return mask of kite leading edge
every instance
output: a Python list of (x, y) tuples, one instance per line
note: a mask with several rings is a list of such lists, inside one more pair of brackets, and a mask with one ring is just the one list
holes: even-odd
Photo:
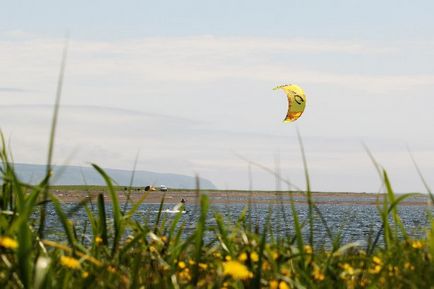
[(286, 116), (283, 122), (293, 122), (297, 120), (302, 114), (305, 108), (306, 102), (306, 97), (304, 92), (302, 88), (297, 85), (293, 84), (288, 84), (284, 85), (280, 85), (272, 89), (274, 90), (281, 89), (286, 93), (288, 100), (288, 111)]

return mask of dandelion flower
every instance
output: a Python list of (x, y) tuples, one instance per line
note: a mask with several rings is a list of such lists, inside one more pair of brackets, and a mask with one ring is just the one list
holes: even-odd
[(259, 258), (258, 254), (256, 252), (252, 252), (250, 255), (250, 257), (253, 263), (254, 262), (258, 262)]
[(272, 289), (278, 289), (278, 283), (279, 285), (278, 281), (274, 280), (273, 280), (269, 282), (269, 288)]
[(309, 245), (305, 245), (304, 248), (304, 252), (307, 254), (312, 254), (313, 251), (311, 246)]
[(410, 262), (406, 262), (404, 265), (404, 268), (408, 270), (408, 269), (413, 271), (415, 268)]
[(186, 268), (186, 266), (185, 262), (181, 261), (178, 262), (178, 266), (181, 270), (182, 269)]
[(9, 237), (4, 236), (0, 236), (0, 247), (2, 247), (8, 249), (14, 249), (18, 248), (18, 242), (13, 239)]
[(158, 251), (155, 247), (151, 245), (150, 247), (149, 245), (149, 251), (152, 253), (158, 253)]
[(344, 263), (341, 267), (343, 270), (344, 271), (340, 274), (340, 278), (345, 279), (352, 279), (352, 278), (356, 273), (356, 272), (353, 267), (349, 264), (348, 263)]
[(219, 252), (214, 252), (213, 255), (215, 258), (220, 259), (221, 257), (221, 253)]
[(229, 275), (233, 277), (234, 279), (243, 280), (253, 277), (253, 275), (248, 269), (246, 266), (237, 261), (228, 261), (223, 263), (224, 275)]
[(95, 243), (96, 245), (100, 245), (103, 241), (103, 240), (100, 236), (96, 236), (98, 237), (95, 237)]
[(247, 259), (248, 258), (246, 253), (245, 252), (241, 253), (238, 257), (238, 260), (242, 262), (246, 261)]
[(355, 272), (353, 267), (350, 264), (346, 263), (342, 265), (342, 267), (345, 273), (347, 273), (349, 275), (354, 275)]
[(289, 285), (285, 282), (283, 281), (282, 280), (279, 284), (279, 289), (290, 289)]
[(115, 273), (116, 272), (116, 268), (114, 266), (110, 265), (107, 267), (107, 270), (111, 273)]
[(262, 269), (263, 271), (267, 271), (271, 269), (271, 267), (269, 263), (270, 262), (264, 261), (262, 264)]
[(325, 278), (324, 274), (321, 272), (320, 268), (316, 265), (315, 264), (314, 269), (312, 273), (312, 277), (316, 280), (319, 281), (323, 281)]
[(378, 265), (382, 265), (383, 264), (381, 259), (379, 257), (375, 256), (374, 255), (372, 259), (374, 263)]
[(417, 249), (421, 249), (423, 247), (423, 243), (421, 241), (417, 240), (416, 240), (414, 241), (413, 241), (411, 245), (413, 247), (411, 248)]
[(280, 273), (283, 275), (288, 276), (288, 277), (292, 275), (290, 270), (287, 268), (281, 268)]
[(369, 269), (369, 272), (372, 274), (376, 274), (380, 273), (381, 269), (382, 269), (381, 265), (375, 265), (373, 268)]
[(204, 263), (200, 263), (198, 264), (199, 268), (200, 268), (204, 270), (206, 270), (208, 267), (208, 265)]
[(179, 278), (180, 278), (182, 282), (187, 282), (191, 281), (191, 276), (189, 268), (186, 268), (179, 273)]
[(68, 268), (73, 269), (75, 270), (80, 269), (80, 264), (79, 260), (76, 259), (72, 257), (65, 256), (61, 256), (60, 259), (60, 264)]

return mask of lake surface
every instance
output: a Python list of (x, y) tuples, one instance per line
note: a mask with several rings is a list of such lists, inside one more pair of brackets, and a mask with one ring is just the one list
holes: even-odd
[[(314, 237), (316, 245), (330, 245), (330, 239), (327, 233), (327, 226), (334, 236), (340, 235), (344, 242), (360, 241), (364, 245), (369, 238), (373, 239), (378, 231), (381, 230), (381, 219), (377, 205), (360, 203), (360, 199), (348, 197), (342, 198), (334, 196), (316, 205), (324, 221), (315, 212), (314, 225)], [(221, 204), (215, 203), (210, 205), (206, 223), (210, 226), (216, 225), (214, 216), (216, 212), (224, 216), (225, 223), (230, 224), (236, 223), (244, 209), (247, 209), (246, 216), (247, 223), (251, 224), (253, 228), (257, 228), (261, 232), (269, 216), (272, 231), (267, 233), (279, 237), (286, 237), (294, 234), (293, 218), (290, 205), (284, 202), (268, 204), (264, 203), (252, 203), (249, 210), (246, 204), (225, 202)], [(434, 213), (433, 208), (422, 204), (421, 200), (426, 200), (426, 197), (415, 197), (409, 201), (411, 205), (400, 206), (398, 210), (403, 224), (410, 236), (417, 237), (424, 237), (425, 229), (429, 225), (428, 218), (428, 212)], [(180, 222), (185, 224), (185, 237), (193, 233), (200, 213), (199, 205), (187, 204), (187, 212), (181, 216)], [(143, 224), (147, 223), (154, 224), (158, 214), (159, 204), (143, 204), (133, 218)], [(52, 207), (48, 205), (47, 238), (59, 239), (63, 230)], [(90, 230), (86, 214), (82, 208), (69, 217), (76, 224), (78, 236), (83, 233), (84, 228), (88, 228), (85, 236)], [(302, 203), (296, 203), (295, 207), (301, 223), (305, 223), (303, 234), (307, 239), (308, 233), (307, 217), (308, 213), (308, 207)], [(163, 213), (163, 218), (170, 222), (176, 215), (172, 213)], [(64, 210), (68, 212), (74, 208), (76, 204), (63, 204)], [(111, 203), (106, 203), (107, 216), (111, 216)], [(164, 205), (164, 210), (173, 208), (173, 204)], [(207, 240), (213, 239), (213, 233), (207, 233)]]

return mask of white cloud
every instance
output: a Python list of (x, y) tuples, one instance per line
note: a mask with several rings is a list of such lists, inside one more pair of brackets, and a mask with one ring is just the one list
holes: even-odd
[[(407, 184), (400, 177), (412, 174), (404, 144), (409, 143), (422, 158), (421, 166), (430, 169), (433, 156), (434, 137), (427, 135), (427, 124), (434, 123), (431, 95), (434, 91), (434, 74), (407, 69), (397, 71), (388, 66), (406, 54), (406, 47), (348, 41), (301, 39), (214, 37), (167, 38), (160, 37), (102, 42), (71, 39), (62, 102), (68, 105), (61, 108), (56, 154), (59, 163), (73, 155), (73, 163), (96, 162), (108, 167), (130, 169), (137, 151), (141, 151), (143, 169), (191, 174), (196, 171), (213, 180), (220, 186), (247, 187), (247, 165), (235, 156), (240, 154), (273, 167), (276, 150), (282, 153), (282, 170), (298, 179), (303, 177), (298, 145), (291, 125), (284, 126), (279, 122), (287, 109), (283, 95), (270, 91), (274, 85), (291, 81), (303, 84), (308, 92), (308, 109), (298, 124), (304, 136), (313, 180), (321, 180), (313, 187), (325, 190), (358, 189), (371, 192), (378, 187), (378, 179), (370, 179), (375, 173), (360, 143), (364, 140), (385, 155), (378, 155), (382, 163), (398, 171), (399, 187), (406, 191), (418, 182), (414, 178)], [(13, 39), (9, 34), (9, 40), (0, 41), (0, 77), (2, 81), (0, 92), (0, 121), (3, 131), (12, 137), (17, 160), (24, 162), (44, 162), (51, 114), (50, 108), (27, 105), (53, 103), (64, 40), (22, 36)], [(255, 180), (259, 188), (274, 187), (273, 177), (263, 175)], [(334, 61), (341, 56), (349, 62), (340, 67), (344, 61)], [(356, 183), (351, 172), (361, 176)], [(348, 181), (340, 179), (339, 175), (347, 175)]]

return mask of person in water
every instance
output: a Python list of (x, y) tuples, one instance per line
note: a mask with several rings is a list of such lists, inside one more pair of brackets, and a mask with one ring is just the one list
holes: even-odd
[(186, 211), (185, 204), (186, 202), (184, 198), (182, 198), (180, 202), (181, 206), (179, 208), (180, 211)]

